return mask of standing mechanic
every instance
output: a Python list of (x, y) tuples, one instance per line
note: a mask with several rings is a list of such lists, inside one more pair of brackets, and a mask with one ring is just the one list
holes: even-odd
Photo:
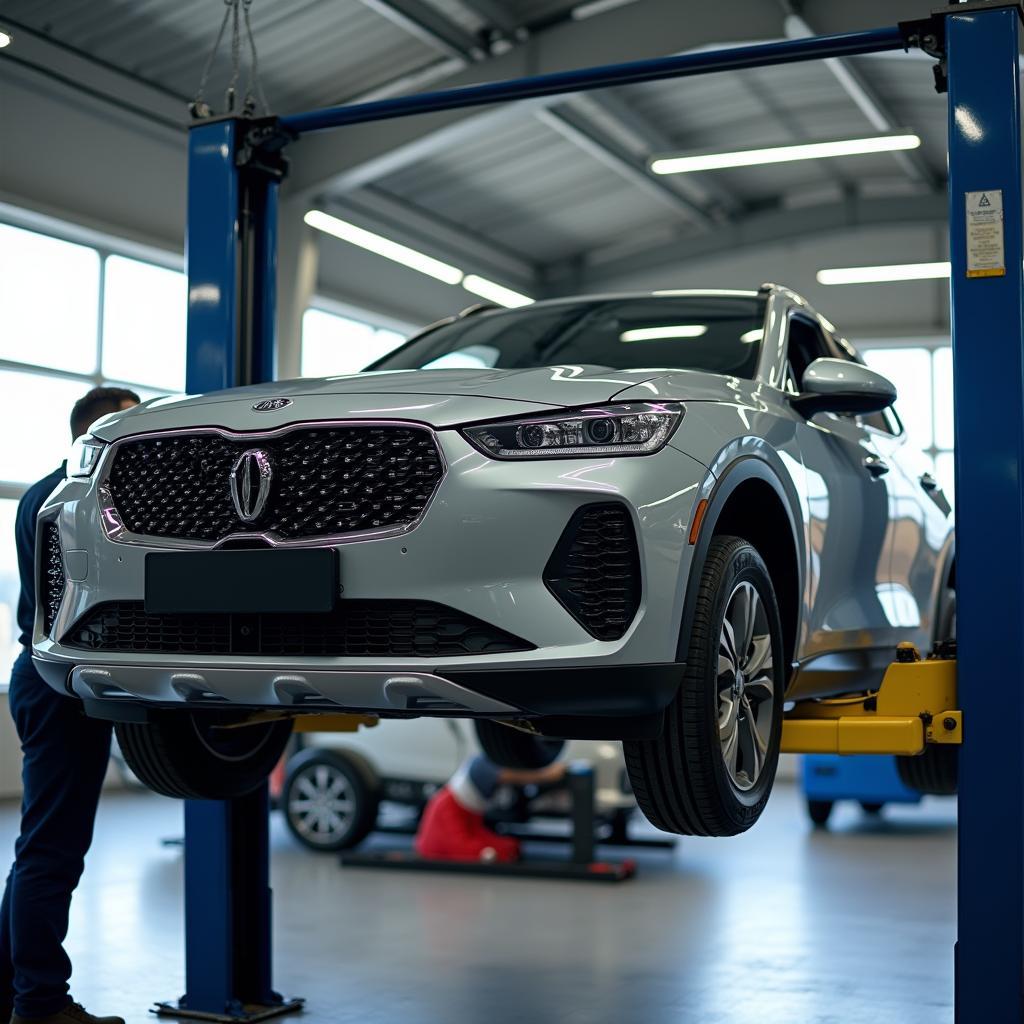
[[(76, 701), (58, 694), (36, 673), (31, 660), (31, 644), (35, 613), (35, 557), (36, 517), (41, 507), (66, 474), (64, 465), (31, 487), (20, 500), (16, 518), (16, 539), (21, 588), (17, 617), (24, 648), (13, 666), (8, 699), (23, 751), (23, 798), (20, 836), (0, 908), (0, 1024), (30, 1021), (34, 1024), (125, 1024), (117, 1017), (96, 1018), (70, 999), (68, 983), (73, 967), (62, 945), (67, 933), (71, 898), (81, 875), (110, 754), (111, 724), (86, 718)], [(85, 434), (92, 423), (104, 415), (137, 405), (140, 398), (128, 389), (100, 387), (90, 391), (75, 404), (70, 417), (72, 439)]]

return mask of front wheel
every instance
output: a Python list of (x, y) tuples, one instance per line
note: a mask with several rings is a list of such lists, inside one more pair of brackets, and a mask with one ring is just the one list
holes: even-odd
[(743, 832), (755, 823), (765, 807), (774, 781), (781, 741), (783, 692), (787, 680), (781, 623), (773, 586), (762, 558), (750, 544), (740, 538), (720, 536), (712, 540), (703, 568), (694, 609), (682, 685), (666, 712), (662, 736), (651, 740), (628, 740), (623, 745), (634, 794), (647, 819), (659, 829), (685, 835), (727, 836)]
[(227, 800), (243, 796), (253, 791), (268, 777), (284, 751), (292, 731), (292, 721), (285, 720), (248, 724), (237, 714), (208, 711), (162, 710), (154, 713), (147, 724), (118, 722), (115, 726), (116, 737), (126, 764), (140, 781), (156, 792), (173, 798)]

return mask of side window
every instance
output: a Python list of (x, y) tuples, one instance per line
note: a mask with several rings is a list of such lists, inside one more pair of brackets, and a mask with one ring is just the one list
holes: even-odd
[(819, 327), (801, 316), (795, 315), (790, 318), (788, 330), (788, 358), (795, 386), (799, 391), (802, 387), (803, 375), (808, 367), (815, 359), (834, 355), (829, 348)]

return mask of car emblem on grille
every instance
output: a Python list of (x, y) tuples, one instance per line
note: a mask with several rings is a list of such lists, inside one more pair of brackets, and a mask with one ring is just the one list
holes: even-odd
[(250, 449), (241, 454), (232, 468), (230, 475), (230, 490), (233, 503), (239, 518), (246, 523), (254, 522), (262, 514), (268, 501), (273, 474), (272, 466), (267, 452), (260, 449)]
[(252, 406), (252, 410), (261, 412), (268, 411), (272, 411), (284, 408), (292, 404), (292, 400), (287, 398), (273, 398), (259, 401)]

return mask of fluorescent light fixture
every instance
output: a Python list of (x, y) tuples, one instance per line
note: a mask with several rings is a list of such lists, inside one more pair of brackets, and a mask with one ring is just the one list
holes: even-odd
[(508, 308), (516, 308), (534, 303), (533, 298), (474, 274), (467, 274), (461, 283), (463, 287), (470, 292), (489, 301)]
[(808, 143), (728, 152), (654, 157), (649, 163), (651, 172), (662, 175), (796, 161), (916, 149), (922, 144), (919, 136), (907, 133), (896, 134), (890, 133), (861, 138)]
[(950, 274), (950, 262), (930, 262), (924, 263), (821, 269), (816, 275), (818, 283), (825, 285), (859, 284), (948, 278)]
[(764, 328), (758, 328), (747, 331), (741, 335), (739, 340), (743, 343), (750, 344), (763, 340)]
[(0, 30), (0, 49), (8, 47), (12, 42), (12, 36), (7, 32)]
[(460, 269), (334, 216), (318, 210), (310, 210), (304, 217), (305, 222), (310, 226), (450, 285), (461, 284), (464, 275)]
[(703, 336), (709, 328), (705, 325), (672, 325), (667, 326), (627, 330), (620, 335), (620, 340), (626, 343), (665, 339), (691, 339)]

